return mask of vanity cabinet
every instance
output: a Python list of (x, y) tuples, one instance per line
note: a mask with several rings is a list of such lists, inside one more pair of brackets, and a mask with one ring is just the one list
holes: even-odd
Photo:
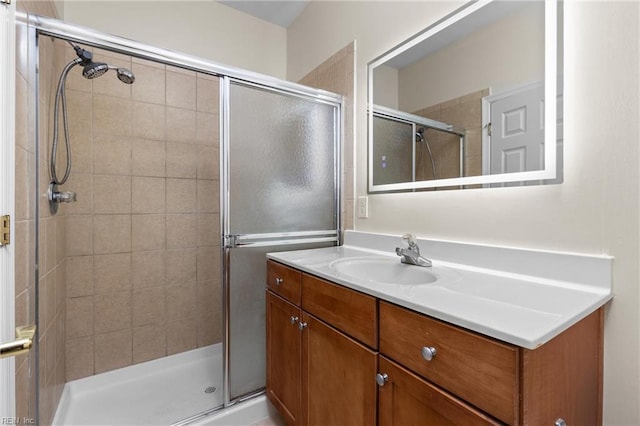
[(295, 305), (299, 306), (301, 301), (301, 292), (302, 274), (300, 271), (290, 268), (278, 263), (269, 261), (267, 269), (267, 288), (274, 293), (289, 301)]
[(288, 425), (376, 425), (376, 385), (373, 379), (377, 371), (377, 352), (365, 343), (377, 342), (377, 302), (374, 298), (299, 272), (278, 263), (269, 261), (267, 267), (267, 396), (285, 419)]
[[(602, 420), (603, 308), (599, 309), (536, 349), (530, 350), (491, 338), (304, 273), (269, 260), (268, 266), (267, 327), (267, 396), (291, 425), (503, 425), (545, 425), (562, 424), (561, 419), (568, 425), (601, 425)], [(292, 292), (299, 301), (288, 299), (278, 290), (287, 286), (301, 290)], [(280, 327), (296, 330), (299, 334), (284, 332)]]
[(277, 408), (288, 424), (293, 425), (302, 424), (300, 419), (302, 402), (301, 392), (302, 342), (301, 333), (298, 327), (298, 321), (301, 316), (300, 309), (268, 290), (266, 297), (266, 323), (267, 327), (266, 348), (267, 357), (266, 376), (267, 397)]
[(303, 311), (303, 322), (307, 327), (302, 333), (302, 353), (303, 365), (302, 370), (303, 424), (311, 426), (320, 425), (367, 425), (372, 426), (376, 424), (376, 387), (373, 378), (377, 370), (377, 353), (347, 336), (320, 320)]
[(462, 425), (466, 426), (485, 425), (496, 425), (500, 424), (485, 414), (449, 394), (408, 370), (381, 355), (379, 359), (379, 371), (385, 373), (379, 373), (378, 379), (381, 384), (378, 395), (379, 420), (378, 425), (383, 426), (428, 425)]
[[(553, 425), (561, 418), (568, 425), (598, 425), (602, 423), (602, 400), (603, 310), (600, 309), (534, 351), (501, 342), (380, 300), (380, 353), (402, 365), (416, 374), (506, 424), (515, 425)], [(380, 373), (393, 377), (380, 368)]]
[(518, 373), (518, 348), (465, 330), (433, 319), (421, 314), (381, 301), (380, 306), (380, 352), (423, 377), (508, 424), (515, 424), (519, 402)]

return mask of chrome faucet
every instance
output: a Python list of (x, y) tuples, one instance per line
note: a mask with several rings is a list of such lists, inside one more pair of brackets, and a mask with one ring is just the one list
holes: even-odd
[(432, 262), (420, 255), (420, 251), (416, 241), (416, 237), (412, 234), (406, 234), (402, 237), (408, 244), (408, 248), (396, 247), (396, 254), (401, 257), (401, 262), (407, 264), (419, 266), (424, 267), (428, 267), (432, 266)]

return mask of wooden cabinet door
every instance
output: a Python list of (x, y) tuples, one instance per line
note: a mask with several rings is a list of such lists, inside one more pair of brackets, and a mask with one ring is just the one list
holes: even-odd
[(305, 416), (303, 424), (311, 426), (344, 426), (348, 425), (371, 426), (376, 425), (376, 387), (375, 380), (377, 357), (376, 353), (321, 321), (303, 311), (303, 324), (307, 324), (302, 333), (303, 355), (303, 412)]
[(268, 291), (266, 298), (267, 303), (266, 314), (266, 353), (267, 357), (266, 376), (266, 393), (268, 398), (281, 414), (289, 426), (301, 424), (301, 332), (299, 328), (300, 309), (296, 306)]
[(484, 414), (444, 391), (382, 356), (379, 356), (379, 374), (386, 374), (386, 381), (378, 390), (378, 405), (379, 426), (447, 426), (462, 425), (466, 426), (483, 425), (498, 425), (502, 424)]

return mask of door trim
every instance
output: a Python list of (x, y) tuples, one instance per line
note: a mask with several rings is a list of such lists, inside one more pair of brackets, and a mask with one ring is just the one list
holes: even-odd
[[(7, 214), (14, 218), (15, 210), (15, 105), (15, 1), (8, 4), (0, 4), (0, 84), (0, 214)], [(0, 247), (0, 319), (0, 341), (14, 340), (15, 336), (15, 297), (14, 244)], [(15, 416), (15, 359), (11, 357), (0, 360), (0, 416), (11, 418)], [(11, 220), (11, 233), (15, 236), (15, 220)]]

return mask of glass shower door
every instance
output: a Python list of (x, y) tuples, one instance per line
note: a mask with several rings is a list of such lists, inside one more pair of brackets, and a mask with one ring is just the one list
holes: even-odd
[(228, 99), (225, 110), (228, 131), (224, 137), (223, 158), (225, 182), (223, 203), (224, 207), (225, 280), (227, 319), (228, 399), (233, 400), (263, 389), (265, 385), (265, 298), (266, 252), (335, 245), (338, 239), (338, 162), (339, 104), (320, 101), (311, 97), (239, 82), (227, 79)]
[(374, 115), (373, 120), (373, 129), (374, 138), (372, 158), (373, 158), (373, 185), (380, 185), (415, 181), (415, 157), (414, 130), (412, 123), (391, 118)]

